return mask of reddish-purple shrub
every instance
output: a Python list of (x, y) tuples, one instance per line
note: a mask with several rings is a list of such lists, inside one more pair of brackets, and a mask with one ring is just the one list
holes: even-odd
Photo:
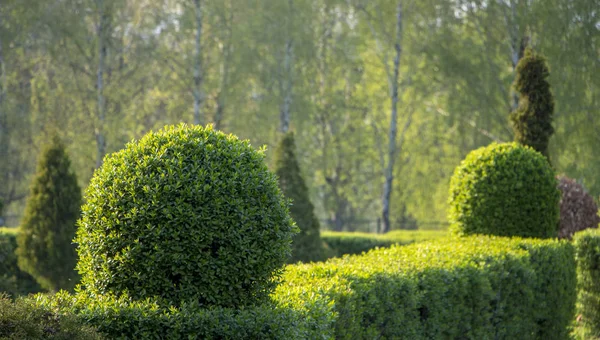
[(559, 238), (564, 238), (571, 239), (575, 232), (590, 228), (597, 228), (600, 221), (598, 214), (598, 207), (592, 198), (581, 185), (574, 180), (564, 176), (558, 176), (559, 183), (558, 187), (561, 192), (560, 209), (560, 217)]

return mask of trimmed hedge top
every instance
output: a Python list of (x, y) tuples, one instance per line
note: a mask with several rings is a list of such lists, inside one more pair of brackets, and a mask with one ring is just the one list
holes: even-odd
[(95, 293), (126, 293), (134, 299), (160, 297), (175, 305), (188, 301), (195, 301), (203, 305), (234, 307), (253, 304), (266, 298), (278, 283), (282, 267), (290, 253), (291, 237), (297, 230), (288, 212), (288, 204), (277, 187), (277, 178), (265, 167), (263, 150), (255, 151), (248, 142), (204, 127), (180, 125), (167, 127), (155, 133), (149, 133), (138, 142), (129, 143), (125, 149), (106, 157), (102, 166), (95, 173), (88, 187), (76, 239), (80, 260), (77, 267), (82, 276), (83, 287)]
[(449, 212), (448, 217), (451, 224), (450, 230), (457, 234), (488, 234), (500, 236), (513, 236), (547, 238), (556, 237), (559, 223), (559, 204), (560, 196), (553, 170), (543, 155), (528, 147), (514, 143), (494, 144), (472, 151), (467, 156), (456, 169), (450, 183)]
[(323, 263), (288, 266), (284, 276), (285, 282), (277, 288), (274, 298), (281, 304), (295, 309), (310, 308), (316, 304), (328, 306), (334, 316), (335, 339), (487, 339), (491, 338), (510, 339), (569, 339), (569, 327), (574, 315), (576, 288), (574, 250), (571, 244), (563, 241), (496, 237), (492, 236), (472, 236), (462, 238), (433, 241), (405, 246), (396, 246), (375, 250), (360, 256), (348, 256)]

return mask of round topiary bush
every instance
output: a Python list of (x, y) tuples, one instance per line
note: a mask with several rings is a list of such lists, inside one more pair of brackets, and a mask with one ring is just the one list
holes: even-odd
[(204, 305), (235, 307), (256, 303), (267, 297), (279, 281), (282, 268), (290, 254), (292, 235), (298, 231), (288, 213), (288, 203), (283, 197), (277, 185), (277, 179), (264, 164), (264, 150), (256, 151), (246, 142), (202, 126), (168, 126), (155, 133), (149, 133), (139, 141), (128, 144), (125, 149), (106, 157), (103, 164), (95, 173), (87, 190), (76, 239), (80, 260), (77, 267), (82, 277), (82, 287), (96, 293), (126, 293), (133, 298), (160, 297), (173, 304), (194, 300)]
[(561, 193), (560, 208), (560, 224), (558, 234), (558, 238), (564, 238), (571, 239), (574, 233), (589, 228), (597, 228), (600, 221), (600, 216), (598, 216), (598, 207), (591, 196), (588, 194), (581, 184), (577, 183), (576, 181), (565, 176), (558, 176), (559, 183), (558, 187)]
[(501, 236), (513, 236), (547, 238), (556, 237), (559, 221), (559, 204), (560, 196), (553, 170), (544, 156), (531, 148), (514, 143), (494, 144), (472, 151), (456, 169), (450, 183), (449, 216), (452, 231), (456, 234), (487, 234)]

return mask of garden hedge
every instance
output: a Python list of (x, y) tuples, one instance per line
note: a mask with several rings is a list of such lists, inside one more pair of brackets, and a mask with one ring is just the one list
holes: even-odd
[(371, 339), (375, 338), (402, 339), (568, 339), (568, 327), (573, 320), (576, 295), (576, 281), (573, 245), (563, 241), (473, 236), (457, 240), (448, 239), (405, 246), (396, 246), (375, 250), (360, 256), (348, 256), (323, 263), (289, 266), (285, 276), (285, 283), (277, 288), (274, 298), (282, 304), (299, 309), (305, 304), (316, 301), (328, 307), (334, 316), (335, 339)]
[(354, 232), (343, 232), (325, 231), (321, 232), (321, 237), (330, 250), (330, 256), (337, 256), (359, 254), (377, 248), (389, 247), (394, 244), (398, 244), (405, 245), (420, 241), (437, 239), (449, 235), (445, 230), (395, 230), (385, 234), (381, 234)]
[(19, 231), (15, 228), (0, 228), (0, 291), (8, 294), (13, 297), (40, 292), (42, 289), (33, 277), (27, 273), (20, 270), (18, 266), (15, 250), (17, 246), (17, 242), (16, 237)]
[(574, 237), (574, 243), (576, 251), (578, 286), (578, 311), (580, 324), (583, 338), (589, 339), (594, 338), (600, 338), (600, 230), (596, 229), (589, 229), (576, 233)]
[(326, 313), (326, 308), (315, 303), (306, 307), (304, 311), (268, 304), (237, 309), (218, 307), (205, 308), (197, 303), (186, 303), (178, 307), (165, 307), (165, 300), (151, 299), (135, 301), (125, 296), (117, 297), (108, 294), (100, 296), (90, 296), (83, 292), (73, 295), (63, 291), (53, 296), (38, 295), (36, 303), (41, 307), (56, 310), (65, 315), (76, 315), (79, 320), (94, 327), (109, 339), (291, 339), (332, 339), (332, 315)]
[(0, 339), (24, 339), (31, 340), (44, 339), (67, 340), (82, 340), (105, 339), (77, 316), (70, 313), (59, 313), (54, 309), (49, 306), (43, 306), (39, 304), (31, 298), (20, 297), (14, 300), (10, 299), (6, 294), (0, 294)]

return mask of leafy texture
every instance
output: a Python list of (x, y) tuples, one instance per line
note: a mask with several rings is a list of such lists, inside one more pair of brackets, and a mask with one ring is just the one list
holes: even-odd
[(58, 313), (53, 309), (46, 306), (41, 306), (32, 299), (24, 298), (19, 298), (14, 301), (12, 301), (4, 295), (0, 295), (0, 339), (22, 339), (35, 340), (39, 339), (72, 340), (83, 340), (104, 339), (93, 328), (87, 325), (79, 318), (74, 315)]
[(75, 225), (80, 213), (81, 199), (81, 190), (77, 183), (77, 179), (71, 168), (71, 163), (63, 144), (58, 137), (54, 136), (41, 154), (38, 163), (37, 171), (33, 181), (25, 212), (17, 239), (18, 246), (17, 251), (19, 267), (24, 271), (30, 273), (40, 284), (43, 288), (55, 291), (61, 289), (72, 289), (78, 281), (78, 276), (74, 269), (77, 261), (77, 255), (72, 241), (75, 234)]
[(553, 170), (544, 157), (533, 149), (513, 143), (499, 144), (495, 143), (471, 152), (456, 169), (450, 183), (449, 208), (449, 218), (451, 231), (457, 234), (488, 234), (500, 236), (513, 236), (547, 238), (556, 237), (559, 220), (559, 204), (560, 196)]
[(566, 238), (571, 239), (574, 233), (578, 231), (590, 228), (597, 228), (600, 221), (600, 217), (598, 214), (598, 207), (591, 196), (586, 191), (582, 185), (569, 178), (564, 176), (560, 176), (558, 188), (561, 192), (560, 209), (560, 217), (559, 238)]
[(278, 177), (279, 186), (285, 197), (291, 200), (290, 214), (301, 231), (294, 236), (292, 246), (292, 256), (289, 261), (293, 263), (300, 261), (306, 262), (323, 260), (323, 248), (320, 236), (320, 226), (317, 218), (314, 212), (314, 208), (309, 198), (309, 192), (304, 180), (301, 175), (300, 168), (295, 153), (295, 146), (294, 137), (292, 132), (288, 132), (284, 136), (275, 152), (275, 172)]
[(166, 127), (155, 133), (149, 133), (138, 142), (131, 143), (123, 150), (106, 157), (102, 166), (95, 173), (88, 188), (76, 239), (80, 260), (77, 267), (82, 276), (83, 287), (95, 293), (128, 293), (134, 300), (158, 296), (177, 306), (184, 301), (195, 301), (200, 304), (233, 307), (248, 305), (264, 300), (278, 282), (282, 267), (290, 254), (290, 243), (296, 228), (289, 215), (287, 202), (279, 190), (275, 175), (269, 172), (264, 162), (264, 152), (254, 150), (247, 141), (240, 141), (234, 136), (214, 131), (209, 127), (179, 125)]
[(359, 254), (378, 247), (389, 247), (394, 244), (404, 245), (423, 241), (436, 239), (448, 236), (447, 230), (395, 230), (384, 234), (363, 233), (353, 232), (338, 232), (326, 231), (321, 233), (321, 237), (330, 250), (330, 256), (340, 256), (348, 254)]
[(595, 339), (600, 338), (600, 235), (600, 231), (590, 229), (575, 234), (574, 241), (576, 252), (578, 292), (578, 320), (581, 326), (583, 339)]
[(516, 68), (516, 77), (514, 83), (514, 88), (520, 95), (518, 108), (510, 114), (510, 119), (515, 135), (515, 141), (524, 145), (530, 146), (548, 158), (548, 144), (550, 136), (555, 132), (552, 125), (554, 106), (554, 101), (548, 80), (549, 72), (545, 59), (542, 56), (535, 54), (531, 48), (527, 48), (524, 55), (520, 60)]
[(448, 239), (375, 250), (361, 256), (348, 256), (322, 263), (289, 266), (285, 274), (285, 283), (278, 287), (273, 297), (279, 302), (301, 310), (304, 304), (309, 308), (318, 302), (328, 308), (334, 317), (335, 339), (569, 339), (569, 326), (574, 316), (576, 293), (576, 277), (573, 246), (564, 241), (476, 236), (455, 239)]
[(15, 253), (17, 247), (16, 234), (17, 236), (16, 229), (0, 228), (0, 291), (10, 295), (12, 297), (38, 292), (42, 289), (41, 288), (34, 278), (27, 273), (20, 270), (17, 263), (17, 257)]
[(332, 316), (325, 313), (323, 307), (316, 304), (310, 305), (310, 311), (297, 311), (293, 309), (269, 304), (238, 309), (218, 307), (203, 308), (194, 302), (181, 304), (183, 306), (166, 308), (162, 303), (155, 299), (149, 299), (134, 301), (125, 296), (115, 297), (110, 295), (90, 296), (84, 294), (70, 295), (63, 291), (54, 296), (38, 296), (37, 303), (43, 307), (58, 311), (62, 314), (73, 315), (93, 326), (110, 339), (275, 339), (288, 339), (292, 340), (311, 339), (332, 339)]

